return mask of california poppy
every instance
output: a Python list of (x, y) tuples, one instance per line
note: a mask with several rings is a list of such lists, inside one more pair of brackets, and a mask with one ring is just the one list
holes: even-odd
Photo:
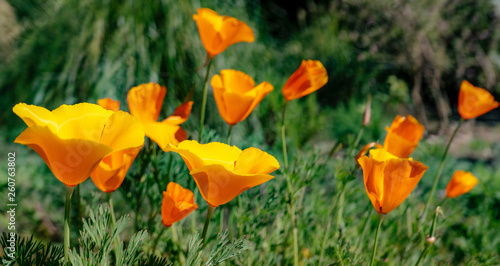
[(217, 207), (228, 202), (246, 190), (253, 187), (261, 184), (273, 178), (274, 177), (268, 174), (279, 168), (279, 163), (275, 158), (267, 153), (252, 147), (241, 151), (238, 147), (216, 142), (205, 144), (200, 144), (196, 141), (183, 141), (176, 147), (170, 144), (164, 151), (173, 151), (180, 154), (197, 184), (201, 194), (208, 204), (214, 207)]
[(20, 103), (13, 107), (14, 113), (24, 120), (28, 127), (16, 138), (15, 142), (29, 146), (39, 154), (59, 181), (68, 186), (73, 187), (86, 180), (102, 158), (109, 154), (141, 147), (144, 141), (144, 132), (139, 121), (128, 113), (120, 111), (116, 112), (106, 110), (100, 106), (88, 103), (82, 103), (74, 105), (63, 105), (53, 111), (49, 111), (42, 107)]
[(171, 181), (167, 186), (167, 190), (163, 192), (163, 199), (161, 211), (162, 219), (164, 226), (170, 227), (172, 224), (181, 220), (191, 213), (193, 211), (199, 207), (195, 202), (194, 198), (194, 194), (189, 189), (185, 189), (180, 185)]
[(453, 198), (469, 192), (479, 181), (471, 172), (467, 172), (462, 170), (457, 170), (449, 182), (446, 188), (446, 196), (449, 198)]
[(108, 110), (115, 111), (115, 112), (119, 110), (120, 106), (120, 102), (109, 98), (102, 98), (104, 99), (99, 99), (97, 102), (97, 104)]
[(220, 76), (216, 75), (212, 78), (211, 83), (214, 95), (220, 115), (229, 125), (234, 125), (244, 120), (268, 93), (273, 90), (273, 86), (267, 82), (263, 82), (256, 86), (254, 80), (248, 75), (240, 71), (234, 70), (222, 70)]
[(419, 162), (414, 161), (410, 158), (399, 158), (391, 154), (384, 149), (373, 149), (369, 151), (370, 156), (363, 156), (357, 160), (363, 169), (363, 177), (366, 191), (368, 196), (377, 212), (384, 214), (389, 213), (404, 201), (415, 187), (428, 167)]
[(422, 137), (424, 130), (424, 126), (417, 121), (413, 116), (409, 115), (405, 117), (398, 115), (393, 121), (390, 127), (386, 127), (387, 135), (384, 142), (384, 148), (392, 154), (398, 157), (409, 157), (414, 150), (417, 146), (419, 142)]
[(294, 99), (300, 98), (313, 92), (321, 88), (327, 83), (328, 79), (327, 71), (320, 61), (314, 60), (303, 60), (300, 66), (290, 77), (283, 87), (282, 92), (286, 100), (290, 101)]
[(160, 85), (156, 83), (147, 83), (134, 87), (128, 92), (127, 99), (130, 113), (139, 119), (143, 124), (145, 133), (148, 137), (158, 144), (159, 147), (163, 149), (169, 144), (177, 145), (180, 142), (187, 139), (187, 134), (179, 125), (185, 122), (188, 118), (190, 114), (193, 102), (191, 101), (186, 102), (181, 105), (175, 110), (173, 115), (160, 122), (157, 121), (163, 104), (163, 100), (167, 92), (166, 87)]
[(193, 14), (193, 19), (196, 21), (198, 28), (201, 40), (209, 56), (213, 58), (217, 55), (225, 50), (229, 46), (239, 42), (253, 42), (255, 39), (252, 29), (245, 23), (233, 17), (223, 16), (208, 8), (197, 8), (197, 14)]
[(458, 109), (460, 116), (464, 119), (471, 119), (482, 115), (498, 107), (500, 102), (495, 101), (493, 95), (485, 89), (473, 86), (472, 84), (465, 80), (464, 80), (461, 85), (459, 93), (458, 104)]

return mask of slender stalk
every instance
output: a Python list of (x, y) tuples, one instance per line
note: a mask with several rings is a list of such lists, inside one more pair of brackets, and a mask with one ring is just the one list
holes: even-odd
[[(415, 265), (416, 266), (420, 265), (425, 259), (425, 258), (428, 253), (428, 252), (434, 241), (429, 241), (428, 239), (426, 246), (419, 257), (419, 258)], [(438, 206), (435, 211), (433, 219), (432, 224), (430, 231), (430, 234), (426, 237), (429, 239), (433, 237), (434, 237), (435, 230), (436, 228), (437, 218), (440, 208), (439, 206)]]
[(203, 230), (202, 235), (202, 240), (205, 245), (206, 242), (205, 240), (207, 232), (211, 217), (216, 207), (214, 207), (208, 204), (207, 213)]
[[(111, 227), (114, 228), (116, 224), (116, 218), (114, 210), (114, 208), (112, 200), (112, 192), (108, 193), (107, 194), (108, 202), (110, 210), (111, 222)], [(114, 241), (114, 248), (116, 259), (117, 262), (119, 257), (121, 257), (120, 242), (120, 237), (118, 234)]]
[(227, 141), (226, 141), (229, 146), (230, 144), (230, 137), (233, 126), (234, 125), (229, 125), (227, 136)]
[(169, 183), (171, 179), (170, 176), (172, 166), (173, 156), (171, 151), (169, 154), (169, 159), (167, 169), (166, 180), (167, 178), (167, 184)]
[(285, 116), (286, 108), (288, 101), (285, 100), (285, 101), (282, 112), (281, 130), (282, 140), (283, 157), (284, 163), (284, 167), (285, 173), (288, 173), (288, 164), (287, 149), (286, 145), (285, 126)]
[(329, 216), (326, 229), (324, 233), (322, 242), (321, 247), (320, 254), (317, 266), (323, 265), (323, 261), (324, 253), (326, 247), (326, 243), (329, 236), (330, 227), (331, 227), (333, 213), (336, 208), (337, 204), (338, 203), (340, 198), (344, 191), (345, 186), (341, 186), (340, 190), (337, 195), (337, 197), (332, 198), (332, 201), (330, 205), (330, 208), (327, 215)]
[(286, 142), (285, 125), (285, 118), (286, 108), (288, 101), (285, 100), (282, 113), (281, 129), (282, 139), (283, 156), (284, 166), (284, 170), (290, 197), (288, 209), (289, 209), (291, 223), (292, 225), (293, 243), (294, 261), (294, 265), (297, 266), (299, 261), (298, 254), (298, 232), (296, 226), (295, 217), (294, 198), (293, 200), (294, 194), (294, 189), (290, 177), (288, 173), (288, 162)]
[(444, 164), (445, 160), (446, 160), (449, 148), (458, 130), (462, 124), (464, 120), (461, 118), (457, 126), (449, 140), (442, 157), (440, 165), (435, 177), (434, 180), (431, 190), (426, 203), (424, 209), (421, 219), (422, 223), (425, 220), (427, 211), (431, 204), (436, 190), (437, 188), (438, 183)]
[(203, 94), (201, 110), (200, 121), (199, 132), (198, 139), (201, 144), (202, 140), (202, 136), (204, 124), (205, 116), (206, 105), (208, 90), (207, 92), (207, 87), (209, 75), (209, 73), (213, 60), (214, 59), (210, 58), (208, 64), (206, 73), (204, 81)]
[(378, 241), (379, 233), (381, 226), (383, 220), (385, 216), (385, 214), (379, 214), (379, 221), (378, 226), (376, 232), (373, 248), (372, 256), (371, 259), (370, 266), (374, 265), (376, 254)]
[(152, 248), (152, 252), (154, 253), (156, 249), (160, 239), (167, 227), (165, 226), (163, 226), (163, 227), (159, 233), (153, 244)]
[(65, 209), (64, 230), (64, 256), (66, 265), (71, 265), (70, 262), (69, 258), (70, 240), (70, 221), (71, 201), (71, 197), (74, 190), (74, 187), (66, 186), (66, 198)]
[(355, 250), (357, 252), (356, 257), (357, 258), (359, 253), (358, 252), (360, 249), (364, 239), (364, 237), (368, 228), (369, 223), (368, 222), (370, 219), (371, 213), (372, 213), (374, 209), (373, 210), (372, 206), (369, 206), (369, 210), (367, 216), (364, 221), (361, 234), (357, 242)]
[(83, 214), (81, 206), (80, 186), (80, 184), (75, 187), (76, 188), (75, 195), (77, 199), (77, 224), (79, 229), (82, 229), (83, 225), (82, 219), (81, 219), (83, 216)]
[(360, 141), (362, 137), (364, 132), (365, 126), (363, 125), (360, 129), (354, 143), (353, 147), (356, 151), (357, 146), (358, 146)]

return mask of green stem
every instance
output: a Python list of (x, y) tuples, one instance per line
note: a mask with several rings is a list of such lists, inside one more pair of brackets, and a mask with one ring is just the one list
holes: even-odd
[[(429, 250), (432, 245), (433, 242), (430, 242), (428, 241), (425, 248), (424, 249), (419, 257), (419, 258), (415, 265), (416, 266), (420, 265), (425, 259), (426, 255), (427, 255)], [(435, 211), (433, 219), (432, 224), (428, 238), (432, 238), (434, 235), (436, 227), (437, 219), (440, 207), (438, 206)]]
[(198, 139), (201, 144), (202, 140), (202, 136), (204, 124), (205, 116), (206, 105), (208, 90), (207, 92), (207, 87), (208, 83), (209, 73), (213, 60), (212, 58), (211, 58), (208, 63), (207, 69), (204, 81), (203, 94), (201, 110), (200, 122)]
[(227, 136), (227, 141), (226, 141), (229, 146), (230, 144), (230, 137), (233, 126), (234, 125), (229, 125)]
[(171, 179), (170, 176), (172, 166), (173, 156), (171, 151), (169, 154), (169, 159), (167, 169), (166, 180), (167, 178), (167, 184), (169, 183)]
[[(111, 222), (111, 228), (115, 228), (116, 222), (116, 218), (114, 210), (114, 208), (112, 200), (112, 192), (108, 193), (107, 194), (108, 202), (110, 210)], [(117, 235), (114, 241), (114, 248), (116, 259), (116, 261), (119, 261), (119, 258), (121, 258), (120, 242), (120, 237), (121, 236)]]
[(354, 146), (353, 146), (356, 151), (357, 146), (358, 146), (361, 139), (363, 135), (365, 126), (363, 125), (360, 129), (354, 143)]
[(203, 230), (202, 235), (202, 240), (205, 245), (206, 242), (205, 240), (207, 232), (211, 217), (216, 207), (214, 207), (208, 204), (207, 213)]
[(163, 226), (163, 227), (159, 233), (153, 244), (152, 248), (152, 252), (154, 253), (156, 249), (160, 239), (167, 227), (165, 226)]
[(286, 108), (288, 101), (285, 100), (285, 102), (283, 106), (281, 126), (282, 143), (283, 155), (284, 167), (285, 173), (288, 173), (288, 165), (287, 148), (286, 144), (285, 127), (285, 116)]
[[(359, 251), (362, 243), (363, 243), (364, 237), (368, 228), (369, 223), (368, 222), (370, 219), (371, 214), (373, 211), (375, 209), (371, 207), (373, 206), (369, 206), (369, 210), (366, 218), (363, 224), (363, 228), (360, 236), (356, 245), (356, 247), (355, 251), (357, 252)], [(356, 253), (358, 254), (360, 253)]]
[(433, 197), (437, 188), (438, 183), (448, 152), (450, 146), (457, 132), (464, 120), (461, 118), (448, 143), (445, 150), (441, 160), (441, 162), (435, 177), (434, 180), (431, 190), (426, 203), (424, 209), (421, 219), (422, 222), (425, 221), (426, 215), (428, 209), (432, 203)]
[(324, 253), (326, 247), (326, 243), (329, 236), (329, 233), (332, 221), (332, 217), (334, 210), (335, 210), (341, 196), (344, 192), (344, 190), (345, 186), (341, 186), (341, 187), (337, 195), (337, 197), (332, 198), (332, 202), (331, 202), (329, 211), (328, 212), (328, 220), (326, 230), (325, 230), (321, 246), (320, 254), (318, 262), (318, 266), (323, 265), (323, 261)]
[(294, 191), (292, 183), (290, 177), (288, 173), (288, 162), (286, 142), (285, 125), (285, 118), (286, 108), (288, 101), (285, 100), (282, 113), (281, 129), (282, 137), (283, 158), (284, 164), (284, 170), (287, 183), (287, 187), (289, 191), (290, 199), (288, 208), (289, 208), (290, 217), (292, 226), (293, 242), (294, 261), (294, 265), (297, 266), (299, 261), (298, 252), (298, 231), (296, 227), (295, 219), (294, 198), (293, 200), (294, 195)]
[(81, 218), (83, 217), (83, 214), (81, 206), (80, 186), (80, 184), (76, 186), (76, 188), (75, 195), (77, 199), (77, 224), (79, 229), (82, 229), (83, 225), (83, 222)]
[(374, 265), (376, 254), (378, 241), (379, 233), (381, 226), (383, 220), (385, 216), (385, 214), (380, 214), (379, 212), (379, 221), (378, 226), (376, 232), (373, 248), (372, 256), (371, 259), (370, 266)]
[(74, 190), (74, 187), (66, 186), (66, 198), (65, 209), (64, 230), (64, 254), (66, 265), (71, 265), (70, 262), (69, 258), (70, 240), (70, 221), (71, 201), (71, 197)]

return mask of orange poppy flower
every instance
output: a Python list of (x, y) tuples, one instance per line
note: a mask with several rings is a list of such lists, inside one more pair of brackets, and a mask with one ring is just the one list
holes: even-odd
[(462, 170), (457, 170), (449, 182), (446, 188), (446, 196), (449, 198), (453, 198), (469, 192), (479, 181), (471, 172), (467, 172)]
[(95, 104), (85, 103), (73, 105), (63, 105), (51, 112), (41, 107), (20, 103), (13, 107), (14, 113), (24, 120), (28, 127), (16, 138), (15, 142), (29, 146), (39, 154), (59, 181), (68, 186), (75, 186), (84, 181), (89, 177), (94, 168), (98, 165), (102, 158), (111, 153), (129, 150), (142, 146), (144, 141), (144, 132), (139, 121), (128, 113), (120, 111), (116, 112), (109, 111)]
[(254, 80), (248, 75), (240, 71), (234, 70), (222, 70), (220, 76), (216, 75), (212, 78), (211, 83), (214, 95), (220, 115), (229, 125), (234, 125), (246, 119), (253, 110), (267, 94), (273, 90), (273, 86), (267, 82), (263, 82), (256, 86)]
[(209, 56), (213, 58), (218, 54), (224, 51), (228, 47), (239, 42), (247, 42), (252, 43), (255, 39), (254, 34), (251, 28), (243, 22), (233, 17), (219, 15), (214, 11), (208, 8), (199, 8), (193, 18), (197, 24), (201, 40)]
[(164, 151), (173, 151), (180, 154), (197, 184), (201, 194), (208, 204), (214, 207), (217, 207), (228, 202), (246, 190), (253, 187), (261, 184), (273, 178), (274, 177), (268, 174), (279, 168), (279, 162), (272, 156), (256, 148), (249, 148), (242, 151), (237, 146), (230, 146), (226, 144), (214, 142), (206, 144), (200, 144), (196, 141), (183, 141), (176, 147), (170, 144)]
[(160, 113), (164, 98), (167, 92), (166, 87), (160, 85), (156, 83), (147, 83), (134, 87), (128, 92), (127, 99), (130, 113), (139, 119), (142, 123), (144, 127), (145, 133), (150, 139), (157, 143), (159, 147), (163, 149), (169, 144), (177, 145), (182, 141), (187, 139), (187, 134), (179, 125), (185, 122), (188, 118), (190, 114), (193, 102), (189, 101), (181, 105), (175, 110), (173, 115), (160, 122), (157, 121)]
[(370, 156), (362, 156), (358, 161), (363, 170), (363, 177), (366, 191), (368, 196), (377, 212), (384, 214), (389, 213), (404, 201), (415, 187), (422, 177), (428, 167), (419, 162), (414, 161), (410, 158), (399, 158), (382, 149), (373, 149), (369, 151)]
[(181, 220), (191, 213), (193, 211), (199, 207), (195, 202), (194, 198), (194, 194), (189, 189), (185, 189), (180, 185), (171, 181), (167, 186), (167, 190), (163, 192), (163, 199), (161, 211), (162, 219), (164, 226), (170, 227), (172, 224)]
[(417, 121), (413, 116), (409, 115), (405, 117), (398, 115), (393, 121), (390, 127), (386, 127), (387, 135), (384, 142), (384, 148), (392, 154), (398, 157), (405, 158), (409, 157), (414, 150), (417, 146), (419, 142), (422, 137), (424, 130), (424, 126)]
[(472, 84), (465, 80), (464, 80), (461, 85), (459, 93), (458, 102), (458, 109), (460, 116), (464, 119), (470, 119), (475, 118), (484, 114), (498, 107), (500, 102), (495, 101), (493, 95), (485, 89), (473, 86)]
[(328, 79), (327, 71), (320, 61), (314, 60), (303, 60), (300, 66), (290, 77), (283, 87), (282, 92), (286, 100), (290, 101), (294, 99), (300, 98), (313, 92), (316, 91), (322, 87), (327, 83)]
[(120, 102), (109, 98), (102, 98), (104, 99), (99, 99), (97, 102), (97, 104), (108, 110), (115, 111), (115, 112), (119, 110), (120, 106)]

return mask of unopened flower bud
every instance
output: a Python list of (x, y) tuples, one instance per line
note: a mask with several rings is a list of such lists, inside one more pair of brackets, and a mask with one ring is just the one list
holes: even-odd
[(366, 107), (363, 118), (363, 126), (365, 126), (369, 124), (371, 115), (371, 96), (372, 95), (368, 94), (367, 99)]
[(435, 236), (431, 236), (427, 235), (426, 239), (427, 237), (427, 241), (429, 244), (433, 244), (436, 240), (436, 237)]

